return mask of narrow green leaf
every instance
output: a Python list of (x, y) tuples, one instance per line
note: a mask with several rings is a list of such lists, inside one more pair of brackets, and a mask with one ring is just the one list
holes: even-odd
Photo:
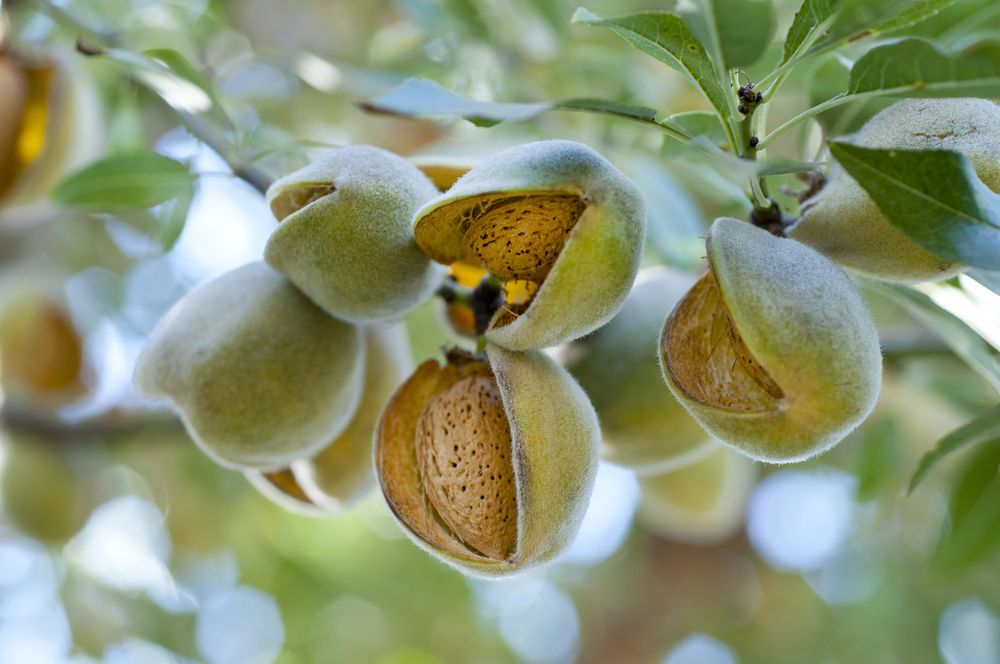
[(98, 161), (70, 175), (58, 185), (54, 193), (54, 200), (63, 205), (83, 208), (103, 212), (121, 212), (145, 209), (161, 203), (193, 194), (194, 177), (184, 164), (159, 154), (150, 152), (118, 155)]
[(622, 167), (626, 174), (636, 182), (646, 199), (647, 223), (646, 248), (665, 264), (685, 269), (697, 269), (704, 251), (704, 238), (705, 228), (704, 217), (697, 203), (682, 185), (665, 169), (663, 160), (644, 156), (622, 161)]
[(992, 271), (973, 269), (968, 272), (968, 276), (995, 293), (1000, 294), (1000, 272), (996, 271)]
[[(829, 135), (839, 136), (855, 132), (861, 128), (867, 121), (881, 110), (891, 104), (893, 100), (874, 96), (832, 108), (815, 116), (816, 120), (826, 129)], [(809, 105), (814, 107), (843, 94), (850, 82), (851, 63), (834, 53), (822, 62), (811, 72), (808, 89)]]
[(855, 473), (857, 479), (856, 496), (859, 501), (866, 502), (877, 498), (881, 493), (890, 488), (895, 492), (895, 479), (899, 474), (905, 460), (907, 443), (896, 418), (892, 417), (876, 418), (862, 430), (863, 437), (861, 443), (855, 446), (858, 454), (858, 461)]
[(992, 410), (944, 436), (936, 445), (934, 449), (924, 455), (911, 479), (908, 491), (912, 492), (933, 466), (950, 453), (967, 446), (976, 445), (993, 440), (1000, 440), (1000, 406)]
[(573, 22), (609, 28), (638, 50), (676, 69), (686, 75), (695, 85), (701, 89), (711, 104), (724, 117), (728, 116), (727, 86), (722, 83), (705, 47), (680, 16), (666, 12), (646, 12), (608, 19), (603, 19), (580, 7), (573, 16)]
[(711, 16), (721, 53), (722, 64), (725, 69), (731, 69), (750, 66), (760, 58), (771, 44), (776, 22), (774, 9), (771, 0), (706, 0)]
[(361, 107), (372, 112), (419, 117), (424, 116), (452, 116), (461, 117), (481, 126), (489, 126), (505, 121), (525, 121), (549, 110), (580, 111), (615, 116), (644, 122), (655, 123), (656, 111), (646, 107), (618, 102), (591, 98), (580, 98), (551, 103), (517, 103), (476, 101), (459, 95), (428, 79), (408, 79), (388, 93), (361, 103)]
[(783, 64), (789, 61), (806, 41), (817, 27), (830, 19), (839, 9), (845, 0), (805, 0), (796, 14), (786, 36), (781, 62)]
[(865, 288), (875, 291), (895, 301), (923, 324), (971, 368), (988, 382), (1000, 394), (1000, 365), (995, 355), (995, 349), (964, 321), (940, 307), (927, 295), (912, 288), (870, 280), (863, 280)]
[(388, 93), (361, 103), (362, 108), (369, 111), (389, 114), (411, 116), (457, 116), (473, 121), (477, 120), (498, 123), (506, 120), (521, 121), (532, 118), (553, 107), (548, 103), (510, 103), (477, 101), (459, 95), (428, 79), (408, 79)]
[(853, 66), (847, 91), (849, 95), (876, 93), (912, 97), (1000, 97), (1000, 41), (990, 40), (979, 42), (955, 53), (944, 52), (926, 39), (909, 38), (873, 48), (860, 58)]
[(655, 122), (657, 111), (651, 108), (605, 100), (590, 98), (576, 98), (553, 103), (552, 108), (556, 110), (575, 111), (580, 111), (606, 114), (646, 122)]
[(823, 38), (816, 41), (807, 53), (825, 52), (846, 43), (909, 27), (933, 16), (942, 9), (954, 3), (954, 0), (844, 0), (834, 9), (836, 16)]
[(934, 554), (934, 565), (944, 572), (960, 572), (975, 564), (992, 557), (1000, 548), (1000, 471), (1000, 438), (979, 446), (959, 477), (949, 501), (950, 526), (939, 542)]
[[(718, 117), (715, 113), (707, 111), (691, 111), (673, 114), (662, 120), (662, 124), (690, 138), (703, 137), (713, 145), (717, 146), (721, 149), (729, 149), (728, 140), (724, 129)], [(669, 137), (665, 139), (661, 154), (669, 157), (682, 153), (688, 149), (684, 143), (674, 138)]]
[(989, 269), (1000, 269), (1000, 195), (994, 194), (977, 176), (969, 160), (961, 153), (937, 150), (919, 151), (864, 148), (840, 141), (830, 143), (831, 153), (851, 176), (866, 190), (889, 220), (919, 245), (942, 258), (967, 265)]

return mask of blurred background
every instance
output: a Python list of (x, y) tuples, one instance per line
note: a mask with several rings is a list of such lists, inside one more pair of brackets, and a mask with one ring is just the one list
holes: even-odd
[[(260, 256), (274, 220), (255, 185), (302, 165), (316, 147), (369, 143), (403, 154), (465, 162), (537, 138), (567, 138), (593, 145), (637, 181), (649, 202), (646, 264), (703, 270), (701, 234), (715, 216), (747, 214), (739, 175), (628, 121), (562, 111), (489, 128), (447, 119), (424, 121), (367, 113), (355, 103), (384, 93), (410, 76), (426, 77), (475, 99), (528, 102), (591, 96), (643, 104), (667, 113), (707, 108), (681, 76), (603, 32), (569, 23), (578, 0), (374, 0), (370, 1), (270, 0), (6, 0), (3, 43), (34, 72), (26, 104), (37, 134), (16, 137), (20, 157), (0, 166), (0, 372), (5, 397), (0, 435), (0, 663), (326, 662), (398, 664), (533, 662), (728, 664), (739, 662), (1000, 663), (1000, 505), (997, 444), (949, 456), (909, 495), (906, 488), (919, 460), (941, 437), (997, 404), (996, 349), (1000, 344), (1000, 297), (972, 277), (905, 291), (865, 290), (880, 325), (886, 357), (883, 396), (869, 421), (829, 454), (796, 466), (765, 466), (740, 460), (677, 478), (659, 493), (621, 467), (603, 463), (580, 536), (552, 566), (505, 583), (470, 580), (429, 558), (402, 536), (377, 491), (352, 511), (325, 520), (286, 511), (259, 493), (242, 475), (216, 466), (196, 449), (173, 414), (136, 396), (129, 380), (135, 357), (160, 316), (191, 287)], [(103, 156), (133, 154), (157, 184), (138, 201), (67, 189), (65, 177)], [(1000, 7), (992, 0), (962, 0), (912, 31), (955, 45), (1000, 30)], [(846, 107), (775, 146), (784, 157), (814, 159), (823, 134), (849, 132), (881, 106)], [(818, 98), (838, 61), (830, 58), (794, 74), (771, 110), (772, 125)], [(421, 362), (453, 342), (435, 301), (407, 319), (414, 359)], [(591, 0), (588, 9), (609, 16), (650, 7), (631, 0)], [(793, 213), (802, 183), (787, 175), (782, 203)], [(781, 0), (777, 34), (782, 34), (797, 6)], [(767, 73), (781, 48), (779, 40), (750, 77)], [(0, 147), (11, 145), (6, 117), (0, 108)]]

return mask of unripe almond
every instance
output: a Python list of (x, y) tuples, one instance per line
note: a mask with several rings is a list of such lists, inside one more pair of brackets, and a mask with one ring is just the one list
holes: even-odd
[(104, 132), (99, 97), (96, 87), (77, 54), (56, 53), (44, 58), (28, 58), (10, 50), (0, 53), (0, 89), (4, 90), (0, 111), (0, 177), (0, 227), (22, 227), (47, 219), (58, 213), (58, 208), (50, 200), (52, 190), (66, 175), (98, 157), (103, 147)]
[(335, 317), (354, 322), (386, 321), (401, 317), (431, 297), (443, 277), (443, 270), (428, 259), (415, 244), (409, 222), (417, 208), (438, 193), (433, 184), (413, 164), (385, 150), (368, 146), (354, 146), (331, 150), (306, 167), (275, 182), (266, 195), (279, 224), (270, 237), (264, 254), (268, 263), (280, 271), (318, 305)]
[(507, 576), (552, 559), (570, 543), (583, 519), (596, 471), (599, 430), (594, 412), (581, 389), (564, 370), (540, 352), (515, 353), (490, 345), (485, 360), (453, 350), (444, 366), (432, 360), (421, 365), (393, 396), (380, 421), (376, 439), (376, 470), (387, 504), (416, 543), (445, 562), (469, 574), (492, 577)]
[[(801, 221), (786, 232), (788, 236), (811, 246), (844, 267), (883, 280), (909, 282), (945, 279), (963, 271), (966, 267), (937, 257), (913, 241), (884, 215), (866, 191), (838, 165), (832, 169), (827, 183), (819, 193), (803, 204)], [(856, 144), (870, 148), (956, 151), (968, 157), (979, 178), (993, 191), (1000, 193), (1000, 106), (986, 99), (906, 99), (893, 104), (869, 120), (856, 136)]]
[(329, 517), (332, 513), (315, 504), (302, 488), (291, 469), (286, 468), (272, 471), (265, 471), (247, 470), (244, 474), (251, 485), (262, 495), (270, 501), (288, 511), (306, 516), (319, 517)]
[(364, 341), (359, 328), (326, 315), (272, 268), (260, 262), (241, 267), (195, 289), (174, 306), (153, 332), (135, 370), (135, 384), (146, 397), (167, 397), (180, 415), (196, 443), (219, 464), (242, 469), (276, 469), (320, 450), (344, 430), (357, 408), (363, 372)]
[(639, 521), (649, 530), (663, 537), (703, 545), (717, 544), (732, 536), (741, 526), (747, 502), (757, 475), (754, 462), (742, 455), (716, 443), (711, 446), (711, 453), (692, 464), (663, 474), (640, 478), (641, 500), (637, 514)]
[(421, 156), (410, 159), (419, 169), (434, 185), (440, 192), (444, 192), (451, 188), (455, 183), (469, 171), (471, 167), (466, 160), (444, 157)]
[(620, 311), (609, 323), (593, 333), (566, 346), (561, 353), (565, 365), (588, 395), (601, 422), (602, 438), (601, 456), (609, 462), (628, 467), (642, 475), (663, 473), (696, 461), (710, 452), (714, 445), (704, 430), (668, 392), (662, 389), (662, 375), (655, 352), (664, 319), (687, 292), (696, 279), (691, 275), (662, 267), (651, 267), (640, 271), (633, 288)]
[(869, 311), (854, 285), (840, 269), (817, 252), (793, 240), (775, 237), (766, 231), (734, 219), (722, 218), (713, 223), (706, 242), (710, 271), (699, 280), (666, 321), (660, 343), (661, 360), (667, 384), (677, 398), (710, 434), (753, 458), (771, 462), (801, 461), (829, 449), (866, 418), (874, 405), (881, 381), (881, 358), (877, 333)]
[(445, 265), (466, 264), (483, 268), (512, 288), (516, 286), (532, 293), (527, 303), (504, 306), (495, 314), (485, 335), (489, 342), (514, 350), (536, 349), (576, 339), (607, 322), (621, 306), (638, 269), (645, 229), (644, 200), (635, 185), (604, 158), (586, 146), (567, 141), (542, 141), (523, 145), (500, 153), (471, 170), (449, 190), (423, 207), (414, 218), (414, 232), (418, 245), (435, 260)]
[(413, 369), (405, 328), (400, 324), (389, 325), (379, 324), (364, 327), (365, 345), (364, 381), (359, 405), (346, 429), (329, 445), (314, 456), (294, 461), (291, 467), (298, 484), (311, 501), (329, 513), (340, 512), (366, 496), (376, 484), (372, 460), (374, 435), (377, 422), (391, 395)]

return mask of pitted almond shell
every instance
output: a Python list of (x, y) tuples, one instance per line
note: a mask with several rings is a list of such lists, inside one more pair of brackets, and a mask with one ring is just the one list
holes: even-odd
[(270, 238), (264, 254), (267, 262), (282, 273), (328, 314), (353, 322), (365, 323), (399, 319), (431, 297), (445, 272), (426, 257), (414, 242), (410, 221), (415, 210), (438, 193), (435, 187), (413, 164), (385, 150), (369, 146), (353, 146), (328, 151), (310, 165), (275, 182), (268, 190), (267, 199), (279, 223)]
[(713, 443), (710, 447), (710, 453), (694, 463), (667, 473), (640, 478), (641, 500), (637, 513), (638, 520), (649, 530), (663, 537), (705, 546), (717, 544), (733, 536), (741, 527), (748, 499), (756, 480), (757, 470), (753, 461), (721, 444)]
[(405, 328), (400, 324), (373, 324), (364, 328), (365, 348), (364, 381), (359, 405), (347, 428), (329, 445), (314, 456), (294, 461), (291, 466), (298, 484), (311, 501), (329, 512), (342, 512), (369, 494), (376, 483), (372, 460), (375, 428), (379, 417), (391, 395), (412, 371), (413, 365)]
[(408, 534), (422, 548), (467, 574), (486, 577), (505, 577), (552, 559), (573, 540), (586, 509), (596, 470), (600, 427), (585, 394), (563, 369), (539, 352), (514, 353), (490, 344), (485, 360), (452, 351), (446, 364), (425, 361), (393, 396), (381, 419), (376, 438), (376, 471), (387, 503)]
[(304, 491), (290, 468), (271, 471), (245, 471), (244, 475), (252, 486), (262, 495), (270, 501), (288, 511), (306, 516), (317, 517), (327, 517), (332, 516), (331, 512), (315, 504)]
[[(842, 266), (878, 279), (901, 282), (914, 282), (946, 279), (964, 271), (966, 267), (940, 258), (917, 244), (883, 214), (867, 192), (838, 165), (834, 167), (824, 188), (804, 204), (802, 220), (787, 232), (789, 236), (814, 248)], [(968, 157), (980, 179), (993, 191), (1000, 193), (1000, 107), (989, 99), (910, 99), (902, 100), (885, 109), (868, 121), (856, 136), (856, 144), (870, 148), (955, 150)]]
[(191, 291), (165, 316), (151, 336), (136, 365), (135, 384), (148, 398), (166, 397), (181, 416), (194, 441), (219, 464), (240, 469), (270, 470), (287, 467), (293, 460), (316, 453), (343, 432), (357, 408), (363, 376), (364, 340), (359, 328), (326, 315), (277, 272), (260, 261), (234, 270)]
[(488, 341), (512, 350), (538, 349), (581, 337), (608, 322), (621, 305), (638, 270), (645, 230), (644, 200), (635, 185), (604, 158), (586, 146), (568, 141), (539, 141), (504, 151), (474, 168), (445, 193), (424, 206), (414, 217), (414, 234), (419, 247), (434, 260), (445, 265), (466, 264), (483, 268), (507, 283), (532, 283), (533, 296), (528, 303), (500, 308), (485, 335)]
[(652, 267), (641, 270), (624, 305), (612, 321), (595, 332), (564, 347), (561, 354), (564, 364), (588, 395), (601, 422), (602, 436), (601, 454), (606, 461), (630, 468), (640, 475), (660, 474), (695, 462), (711, 452), (715, 446), (703, 429), (662, 385), (663, 380), (657, 357), (648, 350), (657, 346), (664, 319), (684, 296), (695, 280), (694, 276), (664, 267)]
[(881, 358), (878, 337), (871, 315), (854, 285), (838, 267), (813, 250), (793, 240), (776, 237), (765, 231), (734, 219), (721, 218), (712, 225), (707, 244), (710, 271), (700, 279), (667, 319), (659, 343), (664, 376), (674, 396), (710, 434), (753, 458), (770, 462), (799, 461), (829, 449), (863, 421), (874, 406), (881, 380)]

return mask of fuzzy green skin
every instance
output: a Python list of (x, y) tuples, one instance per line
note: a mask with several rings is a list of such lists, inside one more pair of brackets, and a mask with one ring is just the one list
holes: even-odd
[(711, 453), (700, 460), (679, 470), (640, 479), (641, 499), (636, 518), (649, 530), (663, 537), (700, 545), (715, 545), (734, 535), (741, 525), (746, 504), (756, 479), (757, 470), (753, 461), (721, 445), (713, 444)]
[[(963, 271), (965, 267), (940, 258), (916, 244), (886, 218), (865, 190), (838, 165), (831, 171), (828, 184), (803, 206), (804, 218), (788, 232), (789, 236), (809, 245), (845, 267), (879, 279), (901, 282), (914, 282), (945, 279)], [(958, 151), (968, 157), (981, 180), (993, 191), (1000, 192), (1000, 106), (983, 99), (910, 99), (895, 103), (871, 119), (857, 135), (857, 144), (871, 148), (934, 149)]]
[(270, 237), (265, 252), (267, 262), (283, 273), (313, 301), (333, 316), (353, 322), (373, 322), (399, 319), (431, 297), (443, 278), (444, 270), (429, 259), (417, 248), (412, 235), (410, 221), (415, 210), (438, 193), (433, 184), (413, 164), (385, 150), (368, 146), (353, 146), (329, 151), (308, 166), (275, 182), (268, 191), (269, 204), (286, 190), (309, 184), (333, 183), (334, 191), (291, 214), (281, 221)]
[(357, 407), (363, 374), (364, 341), (359, 328), (331, 317), (314, 305), (277, 272), (259, 261), (232, 271), (190, 292), (161, 320), (138, 361), (135, 373), (136, 386), (146, 397), (167, 397), (181, 416), (191, 436), (205, 453), (224, 466), (241, 469), (273, 469), (287, 466), (294, 459), (315, 453), (344, 430)]
[(606, 461), (630, 468), (642, 475), (660, 474), (695, 462), (711, 452), (714, 446), (702, 428), (662, 387), (662, 376), (655, 352), (663, 321), (694, 283), (694, 276), (663, 267), (641, 269), (633, 288), (619, 313), (606, 325), (595, 332), (571, 344), (565, 349), (566, 367), (588, 395), (600, 419), (603, 438), (601, 453)]
[(311, 500), (329, 513), (341, 512), (366, 496), (374, 488), (376, 481), (372, 459), (375, 428), (382, 412), (393, 393), (414, 369), (405, 329), (398, 325), (373, 325), (365, 327), (365, 377), (359, 405), (349, 425), (331, 445), (331, 449), (325, 449), (315, 456), (294, 462), (291, 467), (297, 482)]
[(435, 209), (464, 198), (499, 192), (515, 195), (543, 191), (557, 191), (586, 196), (589, 203), (526, 312), (510, 324), (489, 330), (485, 336), (488, 341), (511, 350), (539, 349), (567, 342), (585, 335), (609, 321), (622, 305), (638, 270), (645, 236), (645, 202), (636, 185), (603, 157), (588, 147), (571, 141), (552, 140), (529, 143), (501, 152), (474, 168), (445, 193), (424, 206), (415, 216), (414, 224)]
[(518, 510), (517, 545), (509, 561), (494, 561), (458, 557), (432, 547), (404, 526), (404, 530), (419, 546), (444, 562), (468, 575), (486, 578), (510, 577), (552, 560), (574, 541), (589, 503), (599, 460), (600, 430), (596, 415), (584, 392), (568, 373), (546, 355), (536, 351), (512, 352), (495, 345), (487, 345), (487, 353), (511, 426), (514, 470)]
[(853, 283), (840, 268), (809, 247), (728, 217), (715, 220), (707, 238), (708, 258), (724, 302), (747, 348), (781, 388), (785, 396), (777, 413), (738, 413), (705, 404), (688, 397), (672, 378), (661, 353), (665, 377), (672, 392), (709, 433), (752, 458), (773, 463), (799, 462), (830, 449), (866, 418), (874, 406), (881, 384), (881, 355), (878, 336), (870, 312)]

